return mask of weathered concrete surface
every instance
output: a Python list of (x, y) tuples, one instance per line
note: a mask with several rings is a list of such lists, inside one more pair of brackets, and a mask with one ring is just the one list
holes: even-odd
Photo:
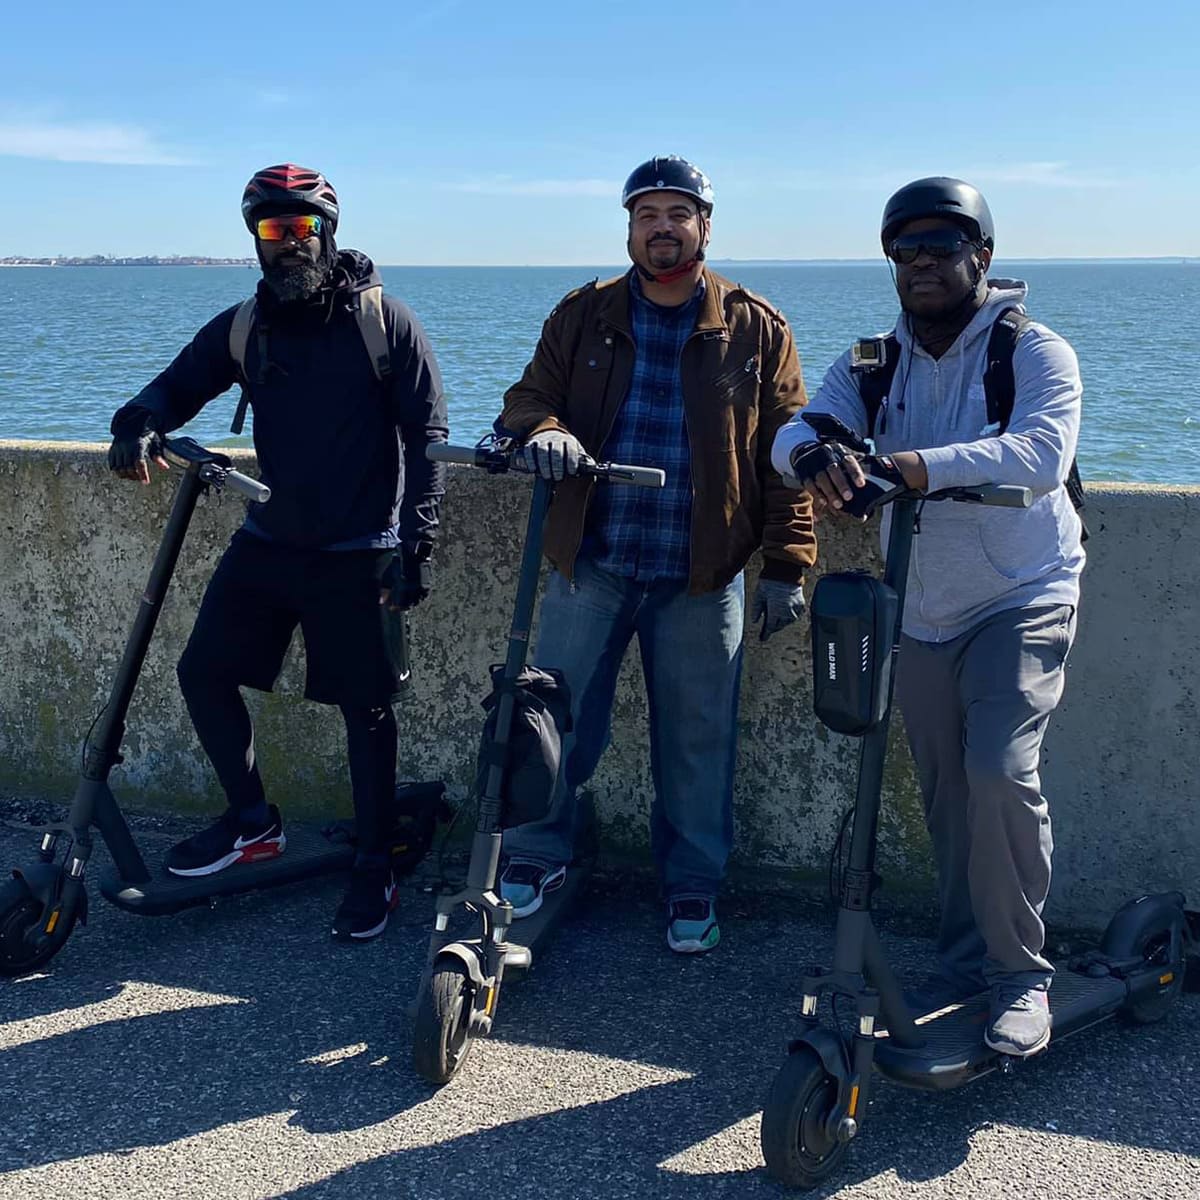
[[(1199, 690), (1192, 665), (1200, 659), (1200, 489), (1094, 485), (1089, 489), (1090, 563), (1066, 699), (1052, 726), (1046, 749), (1046, 790), (1052, 799), (1058, 847), (1051, 915), (1067, 923), (1095, 925), (1128, 894), (1175, 885), (1200, 891), (1200, 826), (1194, 815), (1199, 791), (1193, 757)], [(104, 469), (102, 447), (0, 441), (0, 656), (0, 786), (14, 792), (69, 797), (83, 734), (102, 705), (174, 491), (162, 478), (147, 488), (116, 482)], [(487, 664), (502, 656), (528, 490), (524, 481), (453, 469), (435, 593), (413, 618), (414, 687), (399, 711), (402, 772), (412, 777), (445, 777), (462, 796), (471, 778)], [(738, 865), (816, 877), (824, 872), (840, 812), (852, 793), (856, 744), (828, 732), (812, 718), (807, 626), (784, 631), (764, 646), (748, 635), (737, 787)], [(198, 809), (217, 805), (216, 789), (179, 697), (173, 670), (207, 578), (242, 511), (239, 501), (201, 501), (130, 716), (125, 765), (113, 777), (122, 801), (143, 806)], [(302, 701), (302, 662), (294, 647), (276, 695), (255, 698), (260, 760), (271, 795), (293, 813), (347, 807), (343, 735), (337, 713)], [(617, 692), (612, 745), (594, 781), (606, 837), (613, 850), (644, 854), (651, 784), (640, 667), (632, 654)], [(931, 874), (914, 777), (897, 731), (883, 818), (882, 863), (891, 888), (927, 892)], [(874, 529), (824, 524), (820, 571), (879, 565)]]

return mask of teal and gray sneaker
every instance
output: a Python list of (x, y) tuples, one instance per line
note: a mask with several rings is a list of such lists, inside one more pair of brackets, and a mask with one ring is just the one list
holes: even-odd
[(530, 916), (542, 906), (544, 896), (557, 890), (564, 885), (567, 869), (565, 865), (547, 866), (529, 861), (516, 859), (509, 862), (503, 872), (500, 882), (501, 897), (512, 905), (514, 920)]
[(698, 897), (685, 897), (670, 902), (667, 940), (671, 951), (683, 954), (697, 954), (711, 951), (719, 944), (720, 934), (713, 901)]

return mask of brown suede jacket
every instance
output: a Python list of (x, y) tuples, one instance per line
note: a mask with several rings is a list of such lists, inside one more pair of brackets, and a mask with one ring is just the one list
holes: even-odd
[[(760, 546), (764, 555), (763, 577), (796, 582), (815, 560), (816, 545), (810, 501), (805, 494), (788, 488), (769, 463), (775, 432), (807, 401), (792, 334), (783, 316), (761, 298), (705, 268), (706, 289), (694, 330), (681, 355), (682, 386), (693, 482), (689, 591), (695, 595), (728, 585)], [(571, 432), (590, 455), (599, 458), (631, 383), (635, 359), (628, 274), (590, 284), (567, 295), (549, 315), (533, 357), (520, 380), (506, 392), (500, 425), (522, 439), (547, 428)], [(570, 477), (557, 485), (545, 527), (545, 553), (556, 568), (570, 580), (583, 535), (593, 480)]]

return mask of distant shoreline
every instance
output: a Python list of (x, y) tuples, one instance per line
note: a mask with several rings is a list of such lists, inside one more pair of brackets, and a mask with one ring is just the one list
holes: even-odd
[[(51, 268), (74, 267), (240, 267), (259, 268), (258, 261), (250, 258), (209, 258), (201, 256), (181, 256), (163, 257), (149, 256), (108, 258), (100, 256), (52, 258), (44, 257), (10, 256), (0, 259), (0, 267), (38, 267)], [(996, 261), (1001, 270), (1008, 265), (1115, 265), (1200, 266), (1200, 257), (1179, 255), (1160, 257), (1003, 258)], [(439, 264), (378, 263), (379, 267), (395, 269), (466, 270), (593, 270), (618, 272), (628, 269), (628, 264)], [(709, 259), (709, 265), (719, 270), (735, 267), (770, 268), (881, 266), (885, 263), (882, 258), (861, 259)]]
[(258, 266), (257, 261), (247, 258), (210, 258), (202, 256), (179, 256), (163, 257), (153, 256), (119, 257), (92, 256), (80, 257), (71, 256), (61, 257), (8, 256), (0, 259), (0, 267), (49, 267), (54, 268), (76, 266), (118, 267), (137, 266)]

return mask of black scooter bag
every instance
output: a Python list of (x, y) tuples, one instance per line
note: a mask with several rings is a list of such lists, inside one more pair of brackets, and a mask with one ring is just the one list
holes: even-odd
[(500, 821), (504, 829), (544, 819), (549, 813), (561, 765), (563, 735), (572, 730), (570, 693), (560, 670), (524, 666), (513, 686), (515, 704), (507, 747), (497, 746), (495, 739), (499, 700), (505, 686), (503, 663), (491, 667), (493, 690), (481, 703), (487, 714), (477, 766), (476, 795), (483, 796), (490, 766), (497, 762), (505, 771)]
[(821, 578), (814, 591), (811, 605), (814, 682), (814, 710), (819, 719), (834, 731), (853, 736), (865, 735), (882, 721), (888, 706), (892, 657), (891, 651), (899, 601), (895, 591), (865, 571), (831, 574)]

